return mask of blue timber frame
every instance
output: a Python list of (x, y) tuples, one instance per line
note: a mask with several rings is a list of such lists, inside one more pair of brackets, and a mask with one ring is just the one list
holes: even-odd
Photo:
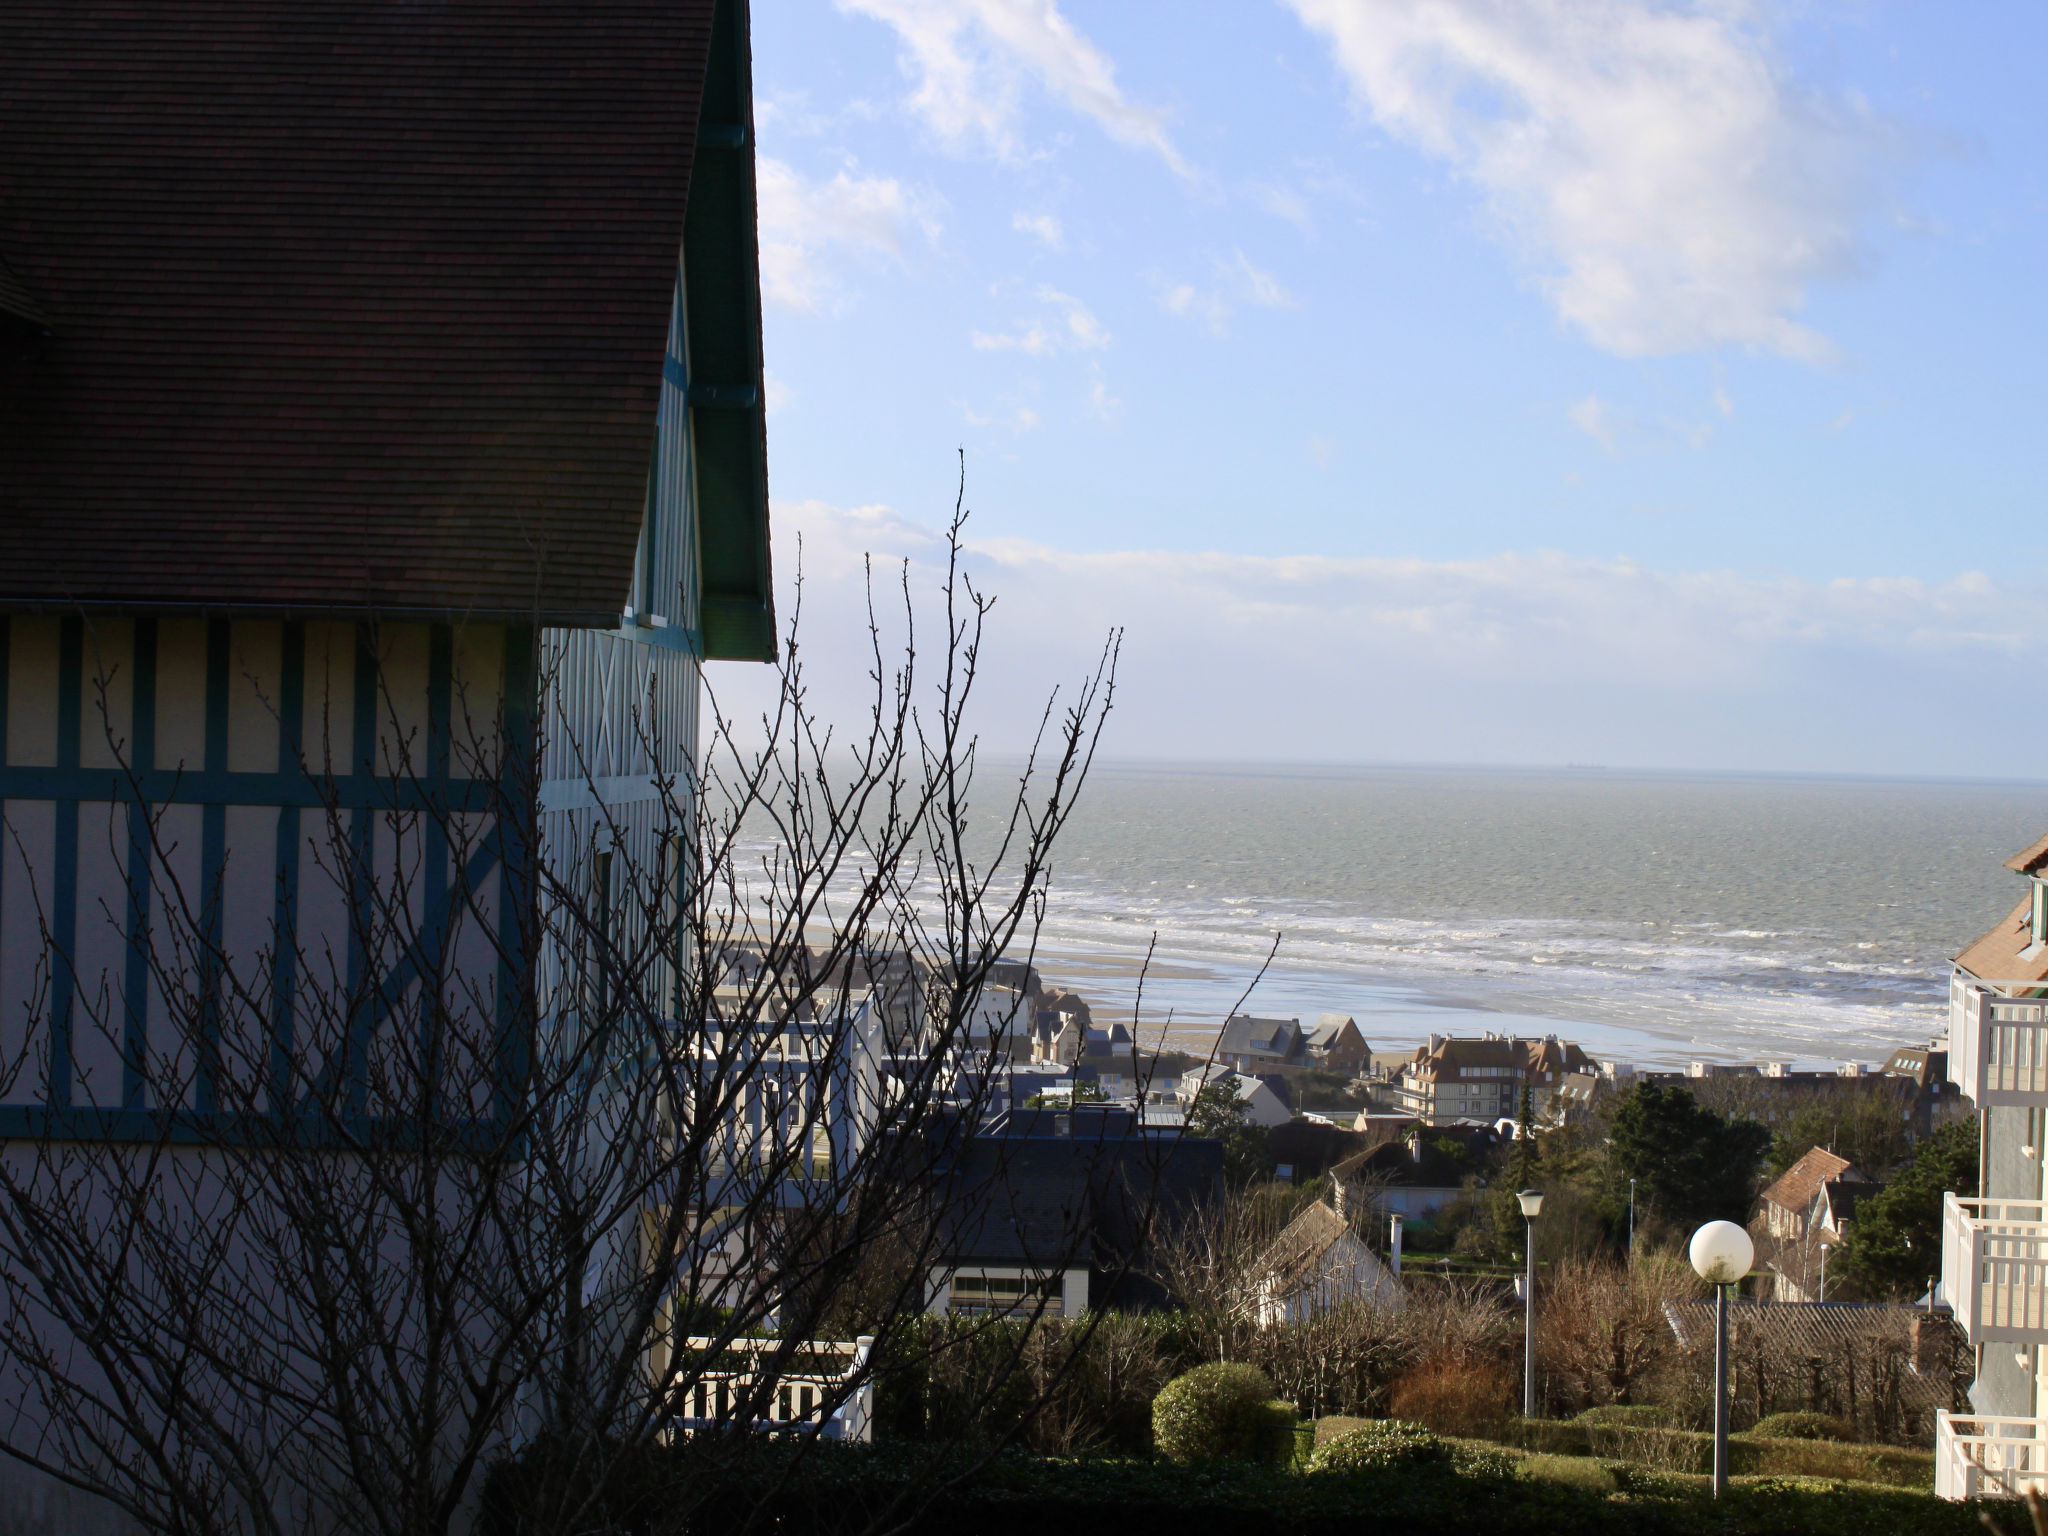
[[(8, 724), (21, 702), (10, 695), (13, 619), (0, 613), (0, 799), (50, 803), (55, 823), (48, 940), (50, 951), (49, 1054), (38, 1103), (0, 1103), (0, 1138), (166, 1141), (191, 1144), (394, 1144), (406, 1129), (370, 1119), (363, 1098), (365, 1047), (410, 985), (436, 986), (445, 976), (454, 904), (499, 869), (493, 1107), (488, 1118), (468, 1126), (484, 1139), (514, 1111), (527, 1068), (521, 1001), (531, 980), (533, 849), (535, 630), (530, 624), (505, 627), (497, 782), (452, 776), (453, 630), (444, 624), (428, 628), (426, 757), (418, 773), (377, 773), (379, 667), (373, 622), (357, 622), (352, 686), (353, 760), (344, 771), (321, 775), (304, 761), (304, 623), (283, 621), (276, 772), (238, 772), (227, 769), (233, 628), (227, 619), (209, 620), (206, 637), (203, 763), (198, 769), (86, 768), (80, 762), (85, 711), (85, 618), (58, 620), (55, 766), (7, 763)], [(208, 951), (221, 952), (229, 806), (277, 809), (266, 1115), (218, 1113), (207, 1039), (219, 1027), (214, 976), (201, 977), (200, 1057), (191, 1108), (145, 1103), (152, 932), (152, 810), (169, 805), (201, 806), (199, 923)], [(400, 956), (371, 986), (355, 923), (349, 924), (348, 987), (357, 1007), (341, 1062), (329, 1062), (304, 1093), (295, 1093), (292, 1060), (304, 814), (309, 809), (341, 814), (355, 854), (353, 901), (364, 900), (376, 813), (425, 812), (431, 817), (495, 812), (494, 823), (455, 879), (447, 836), (424, 838), (422, 918)], [(119, 1105), (74, 1104), (72, 1035), (77, 992), (79, 822), (81, 806), (126, 806)], [(131, 764), (154, 763), (158, 739), (158, 621), (134, 619), (128, 750)], [(345, 1071), (347, 1109), (338, 1122), (314, 1107)]]

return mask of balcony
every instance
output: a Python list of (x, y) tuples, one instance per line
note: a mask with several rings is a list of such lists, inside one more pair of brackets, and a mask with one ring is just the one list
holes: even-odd
[(1942, 1412), (1937, 1415), (1935, 1474), (1937, 1498), (1958, 1500), (1980, 1497), (2017, 1497), (2030, 1490), (2048, 1492), (2048, 1420)]
[(1976, 983), (1957, 973), (1951, 977), (1949, 1050), (1949, 1078), (1981, 1108), (1995, 1104), (2048, 1105), (2048, 1002), (2037, 998), (2013, 998), (1991, 989), (1999, 984)]
[(2048, 1343), (2048, 1202), (1958, 1197), (1952, 1192), (1945, 1195), (1941, 1287), (1957, 1321), (1972, 1345), (1994, 1341)]

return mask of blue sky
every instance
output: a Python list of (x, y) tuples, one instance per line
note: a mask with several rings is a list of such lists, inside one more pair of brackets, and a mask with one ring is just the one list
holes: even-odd
[[(965, 448), (977, 572), (1001, 597), (990, 735), (1121, 624), (1129, 647), (1113, 749), (1126, 756), (1527, 762), (2031, 776), (2048, 733), (2022, 712), (2048, 627), (2041, 601), (2048, 228), (2037, 150), (2048, 141), (2048, 9), (2024, 4), (1656, 4), (1646, 0), (1251, 0), (1199, 6), (1121, 0), (780, 0), (755, 6), (755, 43), (777, 557), (788, 574), (803, 535), (813, 641), (853, 623), (859, 551), (928, 561)], [(1997, 716), (1999, 753), (1945, 721)], [(759, 683), (723, 669), (714, 681), (742, 705)]]

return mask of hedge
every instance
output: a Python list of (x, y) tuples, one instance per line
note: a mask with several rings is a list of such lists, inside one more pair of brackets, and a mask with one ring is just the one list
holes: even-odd
[[(1356, 1536), (1361, 1529), (1421, 1528), (1437, 1536), (1554, 1536), (1563, 1531), (1619, 1536), (1860, 1536), (1874, 1530), (1911, 1530), (1918, 1536), (1981, 1536), (1978, 1505), (1951, 1504), (1899, 1489), (1807, 1479), (1742, 1478), (1717, 1502), (1700, 1481), (1608, 1464), (1618, 1492), (1544, 1477), (1532, 1462), (1497, 1449), (1481, 1451), (1474, 1471), (1449, 1466), (1307, 1475), (1241, 1462), (1190, 1468), (1127, 1459), (1067, 1460), (1005, 1456), (984, 1465), (937, 1466), (913, 1449), (818, 1446), (792, 1468), (787, 1449), (769, 1447), (718, 1468), (682, 1465), (684, 1452), (671, 1453), (670, 1497), (654, 1501), (655, 1516), (610, 1527), (633, 1536), (716, 1536), (752, 1515), (764, 1529), (855, 1532), (904, 1509), (896, 1500), (907, 1493), (923, 1505), (904, 1527), (916, 1536), (1048, 1536), (1126, 1536), (1158, 1530), (1201, 1532), (1205, 1536)], [(515, 1463), (495, 1469), (478, 1536), (538, 1536)], [(936, 1484), (959, 1481), (935, 1497), (913, 1492)]]
[[(1934, 1457), (1931, 1452), (1888, 1446), (1749, 1434), (1730, 1435), (1730, 1473), (1745, 1475), (1804, 1476), (1854, 1480), (1905, 1488), (1932, 1489)], [(1529, 1451), (1556, 1455), (1593, 1456), (1642, 1461), (1700, 1473), (1711, 1472), (1713, 1437), (1710, 1433), (1630, 1424), (1510, 1419), (1495, 1436), (1500, 1443)]]

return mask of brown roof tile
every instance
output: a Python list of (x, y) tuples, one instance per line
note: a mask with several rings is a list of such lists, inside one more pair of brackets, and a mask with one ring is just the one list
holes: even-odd
[(626, 591), (645, 494), (662, 360), (714, 7), (713, 0), (455, 0), (415, 5), (332, 0), (5, 0), (0, 23), (0, 253), (55, 332), (30, 348), (0, 339), (0, 604), (500, 612), (587, 623), (615, 616)]
[(1969, 974), (1987, 981), (2004, 982), (2048, 981), (2048, 949), (2028, 959), (2020, 959), (2021, 953), (2031, 947), (2030, 914), (2031, 896), (2022, 899), (2006, 917), (1955, 957), (1954, 963)]
[(1869, 1179), (1849, 1161), (1830, 1151), (1817, 1147), (1808, 1151), (1771, 1185), (1763, 1191), (1762, 1198), (1765, 1202), (1805, 1214), (1824, 1185), (1837, 1180), (1854, 1183), (1870, 1183)]

